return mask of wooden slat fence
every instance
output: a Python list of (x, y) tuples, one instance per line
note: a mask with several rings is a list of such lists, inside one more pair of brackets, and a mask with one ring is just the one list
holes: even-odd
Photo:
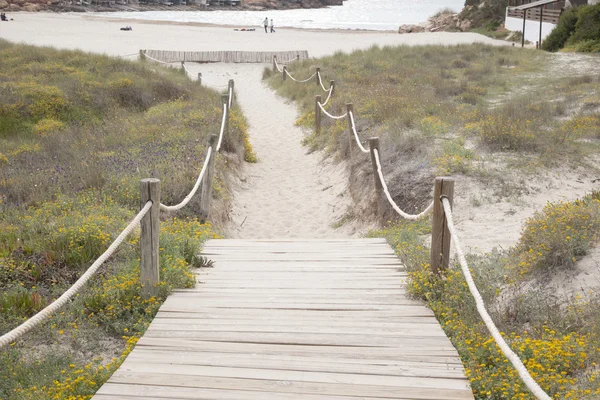
[(235, 63), (270, 63), (275, 56), (279, 62), (284, 62), (299, 59), (304, 59), (308, 58), (308, 50), (270, 52), (248, 51), (181, 51), (159, 50), (143, 50), (143, 53), (155, 59), (165, 62), (196, 62), (207, 63), (212, 62)]
[[(557, 24), (561, 14), (561, 10), (552, 10), (544, 9), (543, 12), (542, 22), (546, 22), (550, 23)], [(539, 8), (527, 10), (526, 20), (540, 21), (541, 12)], [(510, 8), (507, 12), (507, 17), (523, 18), (523, 10), (510, 10)]]

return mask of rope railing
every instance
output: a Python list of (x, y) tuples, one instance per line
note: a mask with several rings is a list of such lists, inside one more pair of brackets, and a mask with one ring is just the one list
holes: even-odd
[(181, 65), (187, 77), (188, 76), (193, 76), (191, 72), (188, 69), (185, 64), (182, 60)]
[(337, 116), (331, 114), (326, 111), (323, 106), (324, 105), (319, 102), (317, 102), (318, 105), (323, 113), (329, 117), (333, 119), (342, 119), (346, 117), (347, 117), (348, 113), (347, 112), (341, 115)]
[(483, 321), (502, 352), (511, 363), (527, 387), (538, 400), (550, 400), (551, 398), (539, 385), (532, 377), (516, 353), (514, 353), (502, 336), (485, 307), (484, 301), (475, 284), (472, 276), (454, 223), (451, 204), (447, 197), (442, 196), (441, 201), (445, 214), (448, 228), (450, 232), (459, 261), (461, 268), (471, 294), (475, 301), (477, 310)]
[[(140, 246), (141, 244), (140, 281), (142, 285), (142, 295), (147, 298), (155, 294), (159, 278), (158, 250), (159, 211), (176, 211), (188, 204), (200, 187), (204, 180), (207, 184), (203, 185), (200, 214), (207, 215), (212, 193), (212, 168), (215, 158), (214, 153), (220, 150), (224, 134), (226, 130), (230, 107), (233, 103), (233, 94), (234, 82), (230, 79), (228, 94), (222, 95), (223, 113), (218, 141), (216, 135), (211, 135), (205, 159), (202, 168), (193, 188), (187, 196), (177, 205), (169, 206), (160, 203), (160, 181), (156, 179), (142, 179), (141, 192), (143, 207), (107, 249), (70, 288), (48, 306), (12, 330), (0, 336), (0, 348), (4, 347), (13, 342), (52, 316), (55, 312), (66, 304), (89, 280), (109, 257), (113, 255), (117, 248), (133, 230), (137, 226), (141, 223)], [(182, 63), (183, 69), (187, 71)], [(204, 179), (208, 174), (208, 179)]]
[(350, 118), (351, 125), (351, 129), (358, 147), (363, 153), (369, 153), (369, 150), (364, 147), (360, 141), (356, 127), (354, 119), (354, 116), (352, 111), (348, 111), (348, 114)]
[(276, 58), (277, 57), (274, 57), (273, 62), (273, 64), (280, 73), (283, 72), (283, 68), (281, 67), (280, 67), (279, 63)]
[(223, 112), (220, 130), (216, 150), (217, 152), (220, 151), (224, 134), (225, 129), (228, 115), (227, 105), (223, 103)]
[(331, 90), (331, 87), (328, 89), (324, 87), (322, 79), (320, 72), (320, 70), (317, 70), (317, 78), (320, 85), (322, 89), (322, 90), (326, 92)]
[[(213, 153), (213, 148), (211, 145), (207, 151), (204, 163), (194, 186), (187, 196), (179, 203), (170, 207), (161, 203), (159, 208), (163, 211), (168, 211), (170, 212), (179, 210), (186, 206), (196, 193), (202, 181)], [(221, 125), (218, 140), (215, 151), (218, 153), (221, 147), (224, 134), (226, 127), (228, 115), (228, 105), (231, 104), (231, 97), (227, 101), (223, 103), (223, 109)], [(232, 91), (232, 86), (230, 86), (230, 92), (229, 96), (231, 96)]]
[(166, 211), (170, 212), (179, 210), (186, 206), (193, 197), (199, 188), (212, 155), (213, 149), (212, 147), (209, 147), (206, 154), (204, 163), (199, 175), (194, 186), (190, 192), (181, 202), (177, 204), (172, 206), (168, 206), (161, 203), (160, 208), (161, 211)]
[(13, 342), (46, 320), (66, 304), (89, 280), (97, 271), (100, 266), (111, 256), (112, 256), (118, 247), (141, 221), (151, 208), (154, 203), (149, 200), (122, 232), (118, 236), (108, 248), (88, 269), (74, 284), (57, 299), (23, 323), (0, 337), (0, 348), (4, 347)]
[(381, 164), (379, 156), (379, 153), (377, 149), (373, 149), (375, 159), (377, 167), (377, 172), (383, 191), (385, 194), (388, 201), (395, 211), (405, 219), (410, 220), (416, 220), (428, 215), (433, 211), (434, 202), (431, 202), (425, 210), (418, 214), (409, 214), (399, 208), (392, 198), (390, 194), (382, 172)]
[(333, 86), (331, 86), (329, 90), (329, 92), (326, 100), (322, 104), (322, 106), (325, 106), (331, 98), (333, 93)]
[(317, 74), (317, 72), (314, 73), (309, 77), (303, 80), (300, 80), (293, 77), (287, 70), (284, 66), (283, 71), (290, 79), (292, 79), (294, 82), (303, 83), (307, 82), (313, 79)]

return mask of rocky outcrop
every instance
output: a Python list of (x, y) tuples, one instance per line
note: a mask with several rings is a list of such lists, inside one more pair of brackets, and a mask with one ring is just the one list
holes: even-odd
[(404, 24), (406, 25), (401, 25), (399, 28), (398, 33), (402, 34), (406, 33), (410, 33), (425, 32), (426, 28), (424, 26), (411, 24)]
[(441, 14), (430, 17), (428, 21), (417, 25), (401, 25), (399, 28), (398, 33), (402, 34), (405, 33), (426, 32), (449, 31), (459, 31), (463, 32), (468, 31), (471, 27), (471, 21), (467, 19), (461, 19), (459, 13), (439, 13)]
[(15, 12), (20, 11), (27, 11), (34, 12), (49, 9), (51, 3), (47, 0), (0, 0), (0, 9), (4, 11), (11, 11)]

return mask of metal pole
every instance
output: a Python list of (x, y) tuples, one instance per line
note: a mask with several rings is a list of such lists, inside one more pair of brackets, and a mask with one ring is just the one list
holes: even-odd
[(540, 6), (540, 16), (539, 35), (539, 42), (538, 40), (539, 49), (541, 49), (542, 41), (542, 30), (543, 14), (543, 10), (544, 6)]
[(527, 10), (523, 10), (523, 24), (522, 41), (522, 48), (524, 47), (525, 37), (525, 30), (526, 20)]

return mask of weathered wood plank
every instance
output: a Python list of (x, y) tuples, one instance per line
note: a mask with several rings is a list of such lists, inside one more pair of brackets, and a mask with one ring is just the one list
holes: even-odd
[(370, 396), (378, 398), (396, 399), (400, 398), (417, 399), (458, 400), (473, 399), (471, 391), (466, 389), (444, 389), (432, 387), (427, 388), (398, 386), (359, 385), (339, 383), (291, 381), (275, 377), (271, 380), (261, 379), (218, 377), (138, 372), (128, 372), (117, 370), (111, 378), (112, 383), (130, 383), (146, 385), (168, 386), (230, 390), (233, 388), (237, 390), (246, 390), (273, 391), (279, 393), (299, 393), (341, 396), (353, 396), (357, 397)]

